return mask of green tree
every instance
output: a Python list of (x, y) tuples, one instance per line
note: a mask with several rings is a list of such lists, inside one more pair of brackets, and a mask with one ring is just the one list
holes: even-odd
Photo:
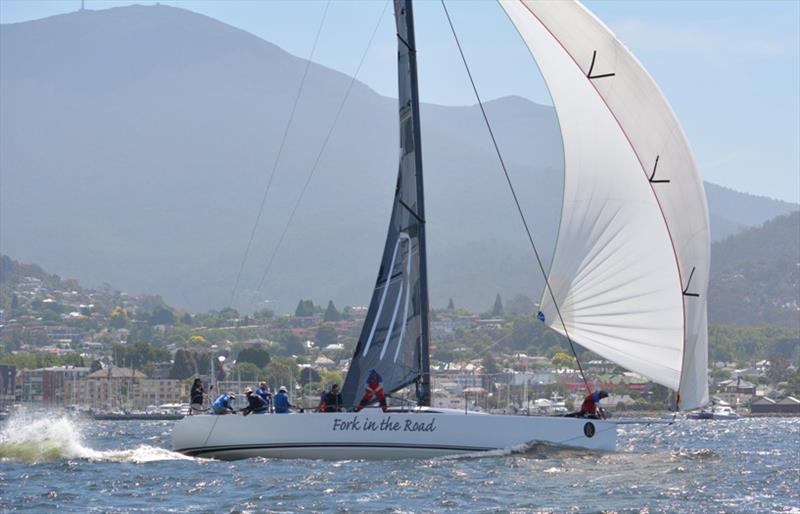
[(183, 380), (192, 377), (196, 371), (196, 365), (192, 353), (182, 349), (176, 351), (169, 375), (169, 379), (176, 379)]
[(310, 383), (314, 383), (321, 382), (321, 376), (317, 371), (310, 367), (305, 367), (300, 370), (299, 378), (299, 382), (304, 386)]
[(150, 316), (149, 323), (152, 325), (170, 325), (174, 324), (175, 320), (173, 312), (169, 309), (164, 307), (158, 307), (154, 309)]
[(335, 304), (330, 299), (324, 315), (324, 321), (328, 322), (333, 321), (341, 321), (341, 315), (334, 305)]
[(491, 313), (492, 317), (499, 317), (503, 315), (503, 305), (501, 297), (499, 293), (497, 293)]
[(335, 329), (329, 326), (325, 325), (321, 325), (317, 330), (316, 335), (316, 342), (320, 347), (324, 347), (330, 344), (334, 344), (337, 339), (337, 335)]
[(245, 381), (250, 381), (254, 382), (260, 380), (263, 372), (260, 367), (250, 362), (240, 362), (238, 360), (232, 372), (232, 376)]
[(256, 346), (252, 346), (243, 349), (237, 356), (237, 362), (247, 363), (251, 363), (259, 368), (265, 367), (270, 361), (270, 356), (268, 351), (264, 348)]
[(274, 318), (274, 312), (269, 309), (262, 309), (257, 311), (253, 314), (253, 318), (258, 321), (263, 322), (270, 320)]
[(483, 370), (484, 374), (492, 375), (495, 374), (500, 373), (501, 369), (492, 353), (488, 353), (483, 357), (482, 362)]
[(302, 339), (298, 336), (294, 334), (287, 333), (282, 339), (285, 349), (285, 355), (303, 355), (306, 353), (307, 349)]
[(298, 367), (293, 359), (286, 357), (276, 357), (271, 360), (264, 370), (268, 378), (268, 381), (273, 389), (284, 385), (289, 387), (292, 381), (298, 378), (299, 374)]
[(313, 316), (315, 308), (312, 300), (302, 300), (302, 298), (299, 302), (295, 312), (295, 317), (304, 317)]

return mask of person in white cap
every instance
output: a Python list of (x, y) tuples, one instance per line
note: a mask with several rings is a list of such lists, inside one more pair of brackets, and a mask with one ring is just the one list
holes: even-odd
[(275, 395), (273, 399), (275, 407), (275, 414), (282, 414), (289, 413), (289, 408), (296, 408), (289, 401), (287, 390), (286, 386), (281, 386), (278, 391)]
[(220, 395), (215, 401), (212, 406), (213, 413), (217, 415), (235, 414), (235, 410), (233, 407), (232, 401), (236, 398), (235, 394), (232, 392), (228, 392)]
[(246, 416), (251, 413), (263, 414), (268, 412), (269, 408), (269, 404), (260, 396), (254, 393), (251, 387), (247, 387), (245, 391), (248, 402), (248, 406), (242, 411), (244, 416)]

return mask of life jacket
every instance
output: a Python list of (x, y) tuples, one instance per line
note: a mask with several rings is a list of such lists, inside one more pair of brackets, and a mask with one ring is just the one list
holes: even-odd
[(260, 387), (256, 389), (255, 394), (262, 398), (268, 405), (271, 401), (272, 395), (265, 389), (263, 389)]
[(289, 400), (287, 394), (282, 392), (278, 392), (274, 397), (275, 411), (277, 413), (288, 413), (290, 405)]
[(212, 408), (215, 413), (222, 412), (226, 408), (230, 408), (230, 397), (226, 394), (222, 394), (217, 398), (213, 404)]

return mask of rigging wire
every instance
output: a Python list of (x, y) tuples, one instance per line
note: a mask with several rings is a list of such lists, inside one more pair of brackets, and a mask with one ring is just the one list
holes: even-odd
[(237, 275), (228, 306), (232, 307), (235, 300), (238, 288), (255, 236), (276, 171), (287, 140), (288, 134), (294, 118), (296, 110), (304, 88), (311, 63), (314, 56), (329, 8), (331, 4), (331, 0), (327, 0), (314, 40), (311, 50), (304, 69), (299, 88), (295, 97), (286, 126), (284, 130), (265, 190), (263, 194), (256, 218), (252, 228), (246, 248)]
[(256, 291), (260, 291), (269, 272), (280, 247), (288, 231), (290, 225), (295, 215), (307, 189), (317, 169), (338, 120), (342, 112), (354, 84), (370, 48), (379, 28), (390, 1), (386, 0), (380, 15), (354, 73), (350, 81), (331, 124), (313, 164), (310, 172), (296, 201), (284, 228), (272, 252), (256, 289)]
[(440, 0), (465, 68), (495, 150), (517, 209), (544, 280), (546, 289), (550, 296), (571, 350), (576, 360), (582, 380), (588, 393), (592, 393), (574, 346), (546, 273), (544, 265), (533, 239), (532, 234), (512, 182), (487, 115), (465, 56), (444, 0)]

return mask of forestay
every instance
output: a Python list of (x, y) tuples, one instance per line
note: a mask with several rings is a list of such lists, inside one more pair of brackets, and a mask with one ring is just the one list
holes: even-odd
[[(679, 392), (679, 408), (691, 409), (707, 403), (707, 289), (709, 266), (709, 229), (705, 194), (688, 143), (670, 106), (649, 74), (608, 28), (578, 2), (565, 1), (500, 0), (503, 7), (536, 60), (551, 93), (560, 124), (564, 146), (565, 180), (561, 225), (549, 277), (552, 295), (546, 290), (541, 307), (547, 324), (561, 333), (565, 329), (573, 340), (594, 352)], [(560, 321), (552, 299), (556, 301), (565, 324)]]
[(421, 154), (413, 24), (410, 1), (394, 0), (398, 42), (399, 110), (400, 130), (400, 163), (391, 218), (378, 276), (367, 314), (343, 388), (343, 402), (348, 407), (354, 407), (360, 400), (368, 370), (373, 367), (383, 376), (385, 392), (390, 393), (416, 382), (418, 386), (417, 404), (426, 405), (430, 402), (428, 359), (428, 301), (425, 250), (425, 233)]

